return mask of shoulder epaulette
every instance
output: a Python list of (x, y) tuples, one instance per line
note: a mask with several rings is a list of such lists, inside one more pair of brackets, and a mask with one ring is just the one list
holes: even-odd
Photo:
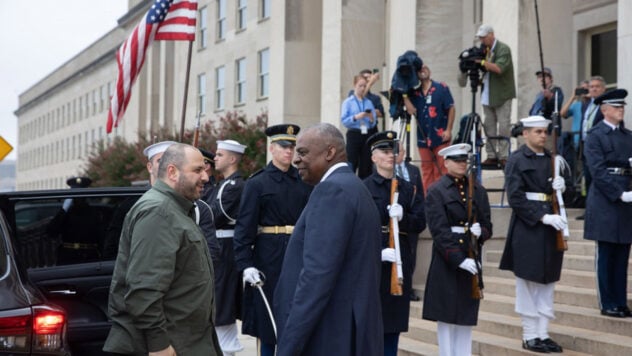
[(251, 174), (248, 178), (249, 179), (250, 179), (263, 172), (264, 170), (263, 168)]

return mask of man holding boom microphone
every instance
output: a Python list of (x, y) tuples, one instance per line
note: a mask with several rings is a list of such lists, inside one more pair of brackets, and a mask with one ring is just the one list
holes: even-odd
[[(396, 140), (397, 133), (393, 131), (385, 131), (372, 135), (367, 142), (371, 149), (371, 159), (376, 168), (372, 175), (366, 178), (364, 182), (372, 196), (380, 214), (382, 229), (382, 274), (380, 288), (384, 329), (384, 356), (393, 356), (397, 355), (399, 333), (408, 331), (408, 324), (410, 305), (410, 296), (412, 292), (412, 250), (413, 242), (409, 239), (417, 239), (418, 234), (424, 229), (426, 224), (423, 203), (423, 193), (415, 190), (414, 185), (403, 179), (397, 179), (398, 203), (391, 204), (391, 189), (393, 182), (395, 163), (394, 147), (399, 144)], [(391, 290), (392, 264), (397, 262), (399, 258), (401, 262), (403, 275), (403, 286), (401, 295), (393, 295)], [(389, 219), (395, 216), (399, 221), (399, 236), (393, 236), (399, 239), (399, 250), (388, 247), (390, 230)]]

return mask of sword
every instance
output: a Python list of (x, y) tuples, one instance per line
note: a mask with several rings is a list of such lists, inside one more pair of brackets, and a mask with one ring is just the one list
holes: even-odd
[(263, 272), (259, 271), (261, 277), (259, 281), (255, 283), (251, 283), (251, 286), (256, 288), (259, 292), (263, 300), (267, 310), (273, 329), (275, 336), (276, 339), (277, 335), (277, 330), (274, 317), (268, 301), (262, 288), (264, 284), (265, 276)]

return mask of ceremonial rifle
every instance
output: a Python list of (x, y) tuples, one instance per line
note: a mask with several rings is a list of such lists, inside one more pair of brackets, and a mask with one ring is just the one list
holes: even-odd
[(473, 128), (472, 137), (473, 142), (472, 149), (468, 158), (468, 171), (467, 212), (468, 227), (466, 234), (469, 242), (468, 257), (474, 259), (477, 269), (477, 274), (472, 275), (471, 286), (471, 298), (479, 300), (483, 299), (482, 270), (480, 267), (480, 247), (478, 237), (473, 234), (469, 228), (476, 223), (475, 211), (473, 206), (474, 194), (474, 183), (476, 179), (476, 171), (475, 167), (476, 155), (474, 154), (476, 138), (475, 128)]
[(193, 142), (193, 146), (196, 147), (198, 146), (199, 136), (200, 126), (200, 122), (201, 112), (198, 112), (196, 124), (194, 132)]
[[(399, 225), (396, 217), (391, 217), (389, 223), (389, 248), (395, 249), (396, 261), (392, 263), (390, 283), (390, 295), (400, 296), (403, 295), (403, 273), (400, 247), (399, 242)], [(395, 167), (399, 150), (399, 141), (395, 139), (393, 151), (394, 155), (393, 168), (393, 176), (391, 181), (390, 200), (390, 205), (392, 206), (398, 203), (398, 181), (395, 172)]]
[[(558, 95), (555, 91), (554, 111), (552, 115), (553, 130), (552, 131), (552, 151), (551, 158), (553, 174), (554, 178), (560, 177), (563, 169), (567, 164), (562, 157), (557, 155), (557, 135), (560, 124), (560, 119), (558, 109)], [(561, 190), (555, 190), (552, 195), (552, 208), (553, 214), (559, 215), (566, 220), (567, 216)], [(567, 224), (563, 230), (556, 230), (556, 247), (558, 251), (565, 251), (568, 249), (566, 240), (570, 236)]]

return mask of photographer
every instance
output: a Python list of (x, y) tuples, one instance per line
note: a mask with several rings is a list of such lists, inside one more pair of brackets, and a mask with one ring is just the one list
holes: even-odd
[[(513, 66), (510, 48), (506, 44), (496, 40), (492, 26), (483, 24), (479, 28), (476, 35), (486, 50), (486, 59), (476, 60), (485, 71), (481, 96), (481, 103), (483, 107), (485, 135), (490, 136), (495, 136), (499, 135), (509, 137), (511, 124), (511, 103), (516, 94)], [(503, 140), (499, 141), (496, 149), (488, 139), (486, 146), (487, 159), (481, 164), (488, 165), (505, 164), (509, 151), (507, 142)]]
[(581, 131), (582, 111), (582, 106), (589, 100), (588, 93), (588, 87), (589, 83), (588, 80), (583, 80), (575, 90), (574, 95), (566, 101), (560, 111), (560, 116), (565, 119), (572, 117), (572, 123), (571, 132), (573, 136), (573, 146), (577, 151), (579, 148), (579, 136)]
[(446, 172), (443, 158), (437, 152), (449, 145), (452, 137), (451, 133), (453, 127), (455, 114), (454, 101), (448, 86), (444, 83), (433, 81), (429, 67), (423, 64), (420, 70), (416, 73), (421, 82), (421, 86), (404, 95), (403, 100), (408, 112), (417, 118), (417, 144), (421, 161), (422, 180), (425, 194), (430, 185), (441, 178)]
[(356, 75), (353, 82), (354, 86), (354, 94), (350, 96), (342, 103), (341, 110), (341, 122), (347, 128), (346, 139), (346, 150), (349, 162), (353, 171), (362, 179), (370, 175), (372, 171), (370, 159), (370, 151), (366, 143), (368, 137), (377, 132), (377, 119), (374, 106), (370, 100), (363, 95), (366, 91), (367, 80), (361, 75)]
[[(384, 117), (384, 108), (380, 96), (371, 92), (371, 88), (380, 78), (379, 69), (375, 67), (372, 71), (369, 69), (362, 69), (359, 73), (367, 82), (363, 96), (370, 100), (374, 106), (376, 115), (378, 119)], [(351, 89), (348, 94), (348, 96), (354, 95), (355, 90)]]

